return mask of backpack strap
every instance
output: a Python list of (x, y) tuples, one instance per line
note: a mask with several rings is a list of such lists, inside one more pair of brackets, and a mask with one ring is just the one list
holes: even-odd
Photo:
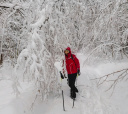
[(71, 53), (71, 57), (74, 62), (74, 60), (73, 55)]
[(71, 57), (75, 64), (77, 66), (75, 62), (72, 54), (71, 53)]

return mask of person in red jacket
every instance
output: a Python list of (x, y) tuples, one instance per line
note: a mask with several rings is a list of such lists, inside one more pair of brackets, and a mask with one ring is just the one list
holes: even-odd
[(78, 73), (79, 76), (80, 74), (80, 64), (78, 59), (75, 55), (71, 53), (71, 51), (70, 47), (67, 47), (65, 51), (64, 50), (65, 56), (66, 68), (68, 75), (68, 79), (69, 87), (71, 88), (70, 95), (71, 93), (71, 98), (74, 98), (72, 99), (76, 98), (76, 92), (78, 92), (78, 90), (75, 86), (75, 81)]

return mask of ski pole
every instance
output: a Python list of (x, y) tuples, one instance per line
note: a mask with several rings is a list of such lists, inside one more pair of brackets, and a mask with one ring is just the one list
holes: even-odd
[(64, 100), (64, 96), (62, 86), (62, 79), (64, 79), (64, 78), (61, 72), (60, 71), (61, 79), (61, 87), (62, 93), (63, 105), (63, 109), (65, 112)]
[(62, 89), (62, 93), (63, 103), (63, 109), (65, 112), (64, 101), (64, 96), (63, 91)]
[(75, 99), (73, 99), (73, 105), (72, 109), (74, 107), (74, 103)]

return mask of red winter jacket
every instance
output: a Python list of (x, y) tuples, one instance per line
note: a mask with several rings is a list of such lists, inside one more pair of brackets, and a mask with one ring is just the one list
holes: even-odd
[[(65, 55), (66, 63), (66, 67), (68, 75), (69, 74), (77, 73), (78, 68), (80, 71), (80, 66), (79, 61), (75, 55), (70, 52), (72, 51), (71, 50), (69, 46), (68, 48), (65, 49), (70, 51), (68, 54), (69, 55)], [(71, 58), (71, 53), (72, 55), (72, 56)], [(73, 60), (72, 58), (73, 57)]]

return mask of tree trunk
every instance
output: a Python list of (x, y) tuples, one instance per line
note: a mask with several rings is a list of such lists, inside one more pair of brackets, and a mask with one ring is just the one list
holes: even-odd
[(3, 61), (3, 54), (1, 54), (0, 57), (0, 65), (2, 65)]

